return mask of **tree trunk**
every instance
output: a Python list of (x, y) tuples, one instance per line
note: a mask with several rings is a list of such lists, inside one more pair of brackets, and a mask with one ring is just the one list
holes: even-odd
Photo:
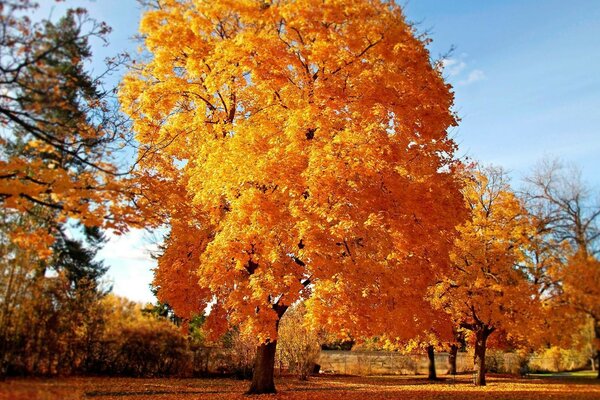
[(457, 369), (456, 371), (456, 366), (458, 347), (457, 345), (453, 344), (450, 348), (448, 362), (448, 370), (447, 374), (450, 375), (456, 375)]
[[(596, 355), (595, 357), (598, 364), (598, 369), (597, 379), (599, 379), (600, 381), (600, 319), (595, 318), (593, 319), (594, 325), (596, 351)], [(594, 360), (592, 360), (592, 365), (594, 362)]]
[(475, 367), (475, 371), (474, 384), (477, 386), (486, 386), (486, 379), (485, 375), (486, 371), (485, 361), (486, 349), (486, 344), (489, 334), (494, 330), (484, 327), (475, 331), (476, 335), (475, 350), (474, 361)]
[(254, 368), (252, 382), (247, 394), (259, 394), (276, 393), (274, 382), (274, 366), (275, 368), (276, 340), (268, 343), (262, 344), (257, 347), (257, 351)]
[(429, 368), (429, 372), (428, 379), (431, 380), (437, 380), (435, 361), (434, 346), (430, 345), (427, 348), (427, 352), (429, 364), (428, 363)]

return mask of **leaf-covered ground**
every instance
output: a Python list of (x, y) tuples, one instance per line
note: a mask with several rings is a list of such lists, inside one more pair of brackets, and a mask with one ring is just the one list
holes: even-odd
[[(485, 399), (600, 399), (600, 382), (589, 375), (576, 377), (565, 376), (545, 377), (536, 376), (525, 379), (502, 376), (490, 376), (487, 388), (477, 388), (470, 383), (469, 376), (460, 376), (455, 380), (448, 378), (432, 383), (421, 377), (363, 377), (329, 376), (312, 377), (307, 383), (288, 376), (277, 380), (278, 394), (257, 397), (271, 399), (311, 399), (344, 400), (365, 399), (369, 400), (390, 399), (458, 399), (462, 398)], [(78, 399), (119, 400), (240, 399), (249, 399), (244, 394), (249, 382), (229, 379), (149, 379), (78, 377), (58, 379), (9, 379), (0, 383), (0, 400), (65, 400)]]

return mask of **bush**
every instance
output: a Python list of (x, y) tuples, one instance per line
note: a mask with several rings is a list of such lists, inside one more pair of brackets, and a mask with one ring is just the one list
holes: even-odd
[(108, 296), (103, 302), (105, 317), (104, 331), (99, 336), (94, 349), (89, 355), (88, 373), (131, 376), (135, 377), (176, 376), (190, 376), (192, 372), (193, 355), (189, 348), (186, 336), (169, 320), (142, 313), (140, 305), (115, 296)]
[(529, 370), (533, 372), (556, 372), (572, 370), (584, 368), (590, 360), (585, 351), (577, 349), (562, 349), (555, 346), (550, 347), (550, 348), (536, 352), (531, 358), (529, 362)]
[(305, 313), (304, 305), (300, 304), (289, 309), (283, 317), (280, 322), (277, 352), (277, 358), (281, 364), (287, 365), (289, 371), (298, 375), (300, 379), (306, 380), (313, 370), (318, 360), (321, 348), (320, 341), (320, 336), (317, 331), (307, 326), (304, 319)]
[(192, 355), (187, 346), (186, 338), (172, 326), (162, 323), (155, 323), (150, 326), (143, 326), (127, 328), (122, 331), (114, 362), (114, 370), (117, 374), (138, 377), (147, 377), (181, 375), (189, 376), (191, 372)]

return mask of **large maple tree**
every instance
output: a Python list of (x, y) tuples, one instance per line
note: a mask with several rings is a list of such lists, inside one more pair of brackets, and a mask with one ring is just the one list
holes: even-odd
[(397, 336), (409, 336), (416, 311), (411, 299), (422, 298), (436, 271), (445, 268), (455, 226), (464, 214), (459, 182), (455, 177), (454, 144), (446, 130), (457, 123), (451, 109), (454, 96), (426, 51), (426, 43), (405, 20), (399, 6), (389, 1), (306, 0), (290, 1), (224, 0), (220, 1), (162, 0), (144, 14), (140, 27), (147, 53), (123, 81), (119, 99), (130, 116), (143, 152), (138, 171), (143, 207), (169, 224), (171, 229), (155, 274), (159, 300), (169, 303), (179, 315), (187, 317), (211, 307), (205, 327), (216, 335), (232, 325), (257, 338), (258, 352), (250, 393), (274, 392), (273, 367), (279, 321), (290, 305), (305, 298), (309, 318), (333, 331), (360, 336), (385, 332)]

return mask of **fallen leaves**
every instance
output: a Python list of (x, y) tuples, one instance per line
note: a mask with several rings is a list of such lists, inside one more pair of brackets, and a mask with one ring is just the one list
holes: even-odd
[[(503, 376), (490, 376), (487, 388), (474, 387), (471, 383), (469, 375), (461, 375), (454, 380), (450, 378), (432, 383), (421, 377), (410, 376), (368, 377), (334, 376), (319, 376), (303, 382), (291, 377), (284, 377), (277, 380), (278, 393), (274, 395), (263, 395), (258, 398), (297, 400), (305, 399), (350, 400), (367, 398), (371, 400), (388, 399), (421, 399), (436, 400), (465, 398), (490, 399), (595, 399), (600, 398), (600, 383), (593, 379), (566, 380), (562, 379), (519, 379)], [(61, 379), (10, 379), (0, 383), (0, 400), (55, 400), (87, 399), (110, 400), (129, 400), (148, 399), (157, 400), (210, 399), (249, 399), (244, 394), (248, 382), (231, 379), (151, 379), (78, 377)]]

